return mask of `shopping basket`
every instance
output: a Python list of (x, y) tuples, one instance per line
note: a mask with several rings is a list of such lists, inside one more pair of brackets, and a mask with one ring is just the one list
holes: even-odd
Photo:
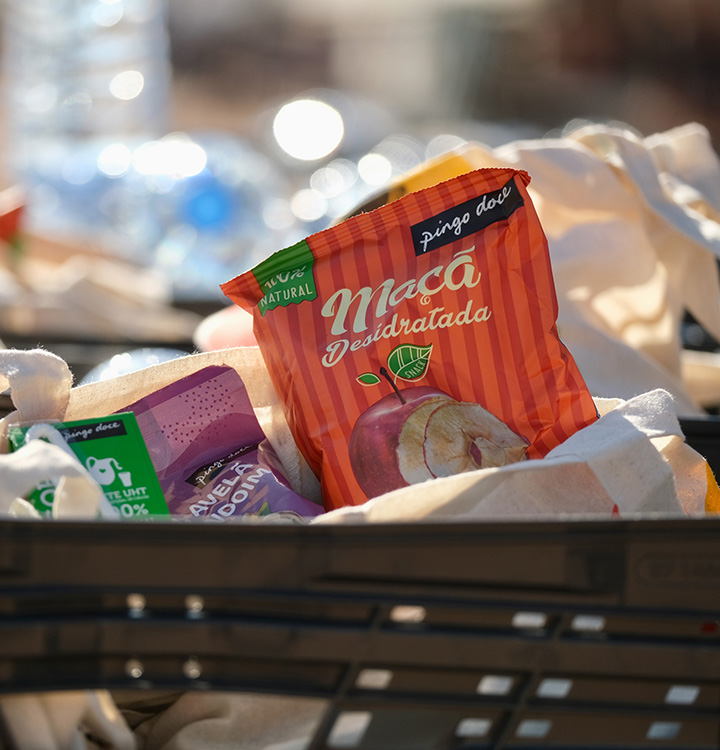
[(7, 693), (85, 688), (216, 690), (318, 697), (327, 700), (327, 710), (309, 746), (313, 750), (334, 748), (440, 750), (448, 748), (718, 748), (720, 731), (720, 518), (642, 518), (634, 519), (356, 525), (290, 525), (0, 521), (0, 690)]

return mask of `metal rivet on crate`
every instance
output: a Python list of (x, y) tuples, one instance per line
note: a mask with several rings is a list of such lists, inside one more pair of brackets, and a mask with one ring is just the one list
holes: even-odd
[(130, 677), (134, 679), (138, 679), (142, 677), (144, 672), (144, 666), (140, 660), (135, 658), (131, 658), (126, 661), (125, 666), (125, 673)]
[(200, 617), (204, 612), (205, 604), (202, 596), (192, 594), (185, 597), (185, 606), (189, 617)]
[(425, 608), (421, 606), (409, 605), (399, 605), (392, 608), (390, 614), (390, 618), (393, 622), (406, 623), (421, 623), (426, 619), (427, 613)]
[(190, 679), (196, 679), (200, 677), (202, 673), (200, 662), (196, 657), (189, 657), (183, 664), (182, 670), (185, 676)]
[(139, 617), (143, 615), (146, 605), (146, 600), (144, 595), (137, 593), (129, 593), (126, 598), (126, 605), (128, 609), (128, 614), (132, 617)]

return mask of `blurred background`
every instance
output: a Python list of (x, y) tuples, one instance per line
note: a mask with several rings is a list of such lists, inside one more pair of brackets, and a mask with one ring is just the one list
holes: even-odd
[[(7, 343), (43, 343), (73, 362), (79, 376), (104, 357), (133, 344), (176, 351), (191, 351), (194, 331), (202, 318), (227, 304), (217, 286), (269, 254), (329, 225), (399, 174), (468, 139), (494, 146), (518, 139), (559, 135), (583, 121), (621, 123), (645, 136), (696, 120), (708, 129), (716, 149), (720, 136), (720, 2), (711, 0), (278, 0), (2, 0), (1, 212), (6, 220), (5, 276), (0, 279), (0, 338)], [(83, 353), (83, 341), (93, 345), (92, 354)]]
[(171, 0), (168, 6), (173, 60), (180, 96), (176, 113), (190, 126), (203, 125), (201, 107), (195, 107), (194, 116), (183, 112), (184, 95), (197, 86), (224, 103), (225, 126), (252, 132), (256, 113), (275, 100), (295, 95), (306, 88), (325, 86), (359, 94), (384, 107), (402, 123), (423, 128), (465, 120), (520, 127), (532, 133), (562, 128), (569, 119), (580, 117), (621, 120), (648, 134), (696, 118), (715, 133), (720, 126), (719, 75), (720, 5), (712, 0), (417, 0), (254, 0), (208, 0), (201, 4), (179, 0)]

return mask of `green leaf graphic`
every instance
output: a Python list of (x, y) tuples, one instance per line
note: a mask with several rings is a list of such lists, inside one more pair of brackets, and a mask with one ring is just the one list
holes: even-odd
[(388, 366), (392, 373), (398, 378), (403, 380), (412, 381), (419, 380), (426, 374), (432, 349), (432, 345), (424, 346), (419, 346), (408, 344), (403, 344), (394, 348), (388, 357)]
[(367, 372), (360, 375), (355, 379), (363, 385), (371, 386), (369, 385), (375, 385), (381, 382), (381, 379), (375, 374), (371, 372)]

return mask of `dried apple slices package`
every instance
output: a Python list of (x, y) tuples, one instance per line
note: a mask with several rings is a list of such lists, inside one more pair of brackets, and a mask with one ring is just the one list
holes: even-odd
[(387, 491), (438, 477), (540, 457), (598, 417), (593, 402), (576, 364), (556, 333), (557, 303), (546, 239), (526, 188), (530, 177), (523, 171), (499, 168), (476, 170), (408, 195), (370, 212), (357, 215), (273, 255), (249, 271), (221, 285), (227, 297), (253, 314), (256, 337), (298, 447), (321, 481), (325, 508), (360, 504)]

